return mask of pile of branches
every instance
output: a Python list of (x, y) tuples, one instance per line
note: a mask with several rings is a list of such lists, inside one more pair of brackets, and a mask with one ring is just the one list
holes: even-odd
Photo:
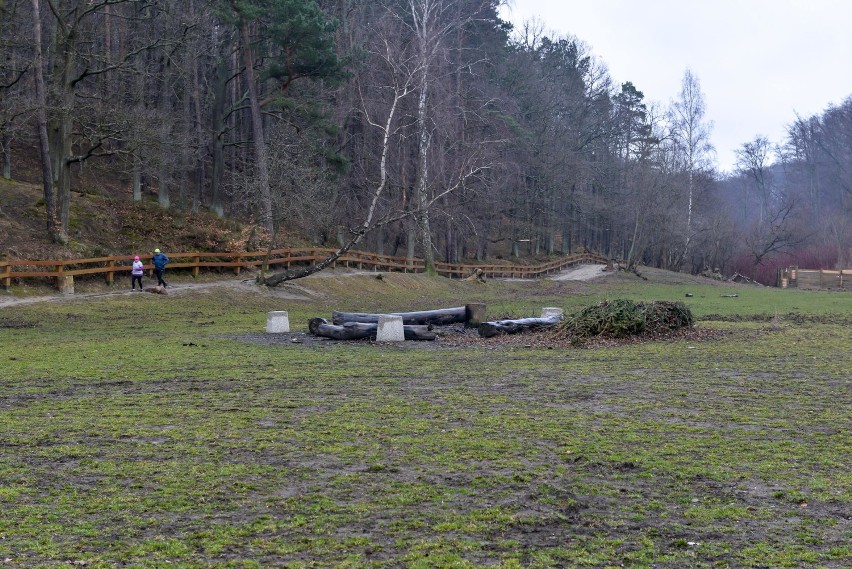
[(681, 302), (658, 301), (648, 302), (636, 302), (624, 299), (617, 299), (610, 301), (604, 301), (567, 316), (558, 326), (554, 334), (555, 338), (579, 341), (598, 336), (620, 338), (629, 336), (659, 334), (686, 327), (692, 327), (694, 322), (693, 315), (687, 306)]

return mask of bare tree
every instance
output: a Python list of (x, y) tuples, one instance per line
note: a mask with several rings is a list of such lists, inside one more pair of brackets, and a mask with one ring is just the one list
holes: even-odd
[[(371, 74), (357, 77), (360, 99), (359, 115), (365, 126), (378, 135), (378, 146), (373, 149), (377, 157), (376, 176), (363, 202), (363, 217), (361, 223), (350, 228), (350, 238), (334, 253), (322, 261), (306, 268), (278, 273), (265, 279), (266, 285), (273, 286), (285, 281), (303, 277), (321, 271), (350, 249), (362, 241), (367, 234), (405, 219), (414, 218), (421, 222), (438, 201), (463, 189), (489, 169), (477, 153), (469, 153), (449, 172), (442, 169), (443, 183), (439, 189), (430, 188), (428, 192), (420, 186), (416, 186), (414, 199), (410, 201), (403, 195), (387, 201), (385, 197), (392, 185), (393, 175), (397, 168), (389, 162), (395, 158), (400, 164), (407, 160), (407, 154), (399, 151), (411, 129), (415, 125), (417, 163), (428, 158), (418, 154), (421, 150), (428, 154), (431, 134), (427, 133), (425, 142), (419, 127), (423, 114), (423, 67), (432, 63), (425, 63), (419, 44), (399, 34), (404, 27), (396, 15), (387, 13), (373, 28), (373, 42), (369, 50), (374, 62), (381, 63), (383, 74), (374, 69)], [(413, 117), (404, 113), (408, 99), (414, 99)], [(426, 243), (431, 245), (431, 231)], [(425, 167), (428, 180), (428, 161)], [(380, 82), (371, 85), (370, 80)]]
[[(63, 234), (67, 231), (70, 215), (72, 168), (75, 164), (81, 164), (94, 157), (114, 155), (117, 151), (113, 142), (121, 138), (126, 126), (124, 121), (116, 121), (110, 105), (105, 105), (97, 80), (105, 75), (130, 70), (129, 63), (141, 54), (166, 41), (164, 38), (155, 38), (149, 43), (135, 45), (116, 59), (106, 56), (103, 42), (95, 40), (95, 35), (103, 33), (104, 18), (109, 17), (113, 9), (122, 6), (129, 7), (127, 17), (139, 24), (158, 16), (157, 9), (142, 0), (94, 0), (84, 2), (80, 0), (47, 0), (53, 33), (52, 68), (46, 76), (50, 83), (48, 88), (49, 132), (53, 173), (57, 194), (57, 211)], [(139, 5), (145, 5), (137, 13), (132, 10)]]
[(758, 200), (759, 214), (758, 224), (763, 225), (770, 215), (769, 211), (775, 194), (773, 177), (771, 169), (771, 159), (772, 145), (765, 136), (757, 136), (753, 141), (744, 143), (737, 151), (737, 165), (741, 174), (745, 175), (749, 182), (748, 186)]
[(687, 180), (687, 189), (686, 236), (682, 250), (674, 266), (679, 269), (689, 252), (694, 235), (693, 224), (697, 174), (701, 171), (709, 168), (713, 148), (710, 142), (712, 123), (704, 122), (705, 104), (698, 79), (688, 68), (683, 76), (679, 98), (670, 107), (671, 133), (681, 163), (681, 167), (685, 172)]
[(33, 113), (34, 101), (31, 94), (32, 88), (31, 76), (35, 58), (32, 51), (33, 41), (30, 34), (26, 33), (24, 22), (28, 22), (32, 6), (24, 0), (15, 0), (4, 6), (0, 6), (0, 160), (2, 160), (2, 178), (11, 179), (12, 173), (12, 142), (26, 133), (28, 127), (27, 122)]
[(751, 229), (745, 236), (744, 240), (753, 264), (753, 278), (758, 266), (771, 255), (787, 250), (802, 242), (802, 238), (796, 235), (792, 228), (793, 215), (795, 210), (795, 202), (790, 199), (781, 203), (776, 207), (771, 209), (763, 219), (753, 224)]
[(41, 22), (41, 13), (39, 0), (32, 0), (34, 35), (34, 59), (37, 109), (37, 117), (39, 147), (41, 158), (43, 193), (45, 201), (47, 230), (52, 239), (58, 242), (65, 242), (67, 238), (62, 225), (57, 218), (56, 205), (54, 197), (53, 176), (48, 136), (47, 101), (43, 70), (43, 66)]

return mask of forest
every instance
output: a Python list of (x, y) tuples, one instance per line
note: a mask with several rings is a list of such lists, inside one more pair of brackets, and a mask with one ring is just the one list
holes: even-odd
[(604, 63), (577, 36), (555, 37), (534, 22), (516, 29), (500, 18), (498, 0), (0, 0), (0, 140), (3, 178), (13, 178), (22, 154), (38, 155), (46, 231), (57, 243), (67, 241), (74, 189), (82, 169), (95, 163), (115, 174), (130, 201), (152, 200), (176, 212), (206, 210), (256, 224), (264, 247), (284, 246), (293, 234), (321, 246), (366, 249), (375, 252), (451, 262), (565, 254), (587, 250), (623, 260), (628, 266), (642, 264), (694, 273), (743, 274), (771, 284), (778, 266), (792, 264), (805, 268), (849, 267), (852, 257), (852, 96), (815, 116), (795, 116), (782, 142), (757, 135), (739, 148), (736, 172), (717, 173), (700, 79), (688, 68), (669, 104), (647, 101), (639, 84), (614, 83)]

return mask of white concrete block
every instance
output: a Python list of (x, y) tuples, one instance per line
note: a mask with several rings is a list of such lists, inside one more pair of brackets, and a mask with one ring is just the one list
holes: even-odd
[(397, 315), (379, 315), (376, 341), (385, 342), (396, 342), (405, 340), (404, 334), (403, 321), (401, 316)]
[(563, 315), (563, 309), (556, 307), (543, 307), (542, 310), (541, 317), (544, 318), (556, 315), (562, 317)]
[(289, 319), (287, 311), (270, 311), (267, 316), (266, 333), (285, 333), (290, 331)]

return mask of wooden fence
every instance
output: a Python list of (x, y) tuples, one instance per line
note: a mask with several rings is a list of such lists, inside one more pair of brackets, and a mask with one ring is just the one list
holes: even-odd
[(776, 285), (782, 288), (797, 288), (843, 290), (852, 290), (852, 269), (832, 270), (807, 270), (793, 266), (779, 269)]
[[(241, 269), (251, 269), (262, 266), (267, 270), (289, 269), (293, 266), (307, 266), (323, 260), (337, 251), (330, 248), (288, 248), (271, 251), (224, 253), (218, 252), (169, 253), (169, 270), (182, 269), (190, 271), (193, 277), (197, 277), (202, 269), (226, 269), (239, 276)], [(73, 278), (79, 276), (103, 275), (108, 284), (113, 284), (117, 275), (121, 277), (129, 275), (134, 255), (123, 255), (97, 258), (66, 260), (24, 260), (0, 261), (0, 285), (9, 288), (14, 279), (54, 279), (59, 290), (73, 289)], [(482, 270), (485, 277), (496, 278), (536, 278), (557, 272), (574, 265), (589, 263), (609, 263), (608, 259), (597, 254), (586, 253), (566, 256), (543, 264), (529, 266), (502, 264), (435, 263), (437, 274), (451, 278), (462, 278), (468, 276), (476, 269)], [(332, 268), (340, 266), (362, 270), (420, 273), (426, 269), (423, 259), (410, 259), (351, 250), (336, 260)], [(147, 270), (152, 270), (151, 254), (139, 255)]]

